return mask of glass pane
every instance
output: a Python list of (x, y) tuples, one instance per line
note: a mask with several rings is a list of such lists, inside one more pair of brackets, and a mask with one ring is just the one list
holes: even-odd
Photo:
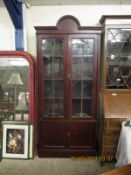
[(62, 91), (64, 88), (64, 81), (60, 80), (56, 80), (52, 81), (48, 80), (44, 80), (44, 97), (46, 98), (54, 96), (54, 97), (59, 98), (63, 98), (63, 91)]
[(91, 109), (92, 101), (90, 98), (89, 100), (87, 99), (79, 100), (81, 99), (73, 99), (72, 102), (72, 116), (75, 117), (91, 117)]
[(57, 99), (59, 98), (55, 99), (51, 98), (52, 99), (46, 98), (44, 99), (44, 103), (45, 109), (44, 107), (45, 111), (44, 109), (44, 115), (47, 117), (58, 117), (63, 116), (64, 111), (63, 104), (64, 103), (63, 99)]
[(63, 39), (57, 39), (51, 38), (53, 39), (43, 39), (42, 42), (43, 60), (43, 91), (44, 97), (43, 101), (44, 115), (46, 117), (63, 117), (64, 115), (64, 72), (64, 65), (63, 46)]
[(0, 58), (0, 118), (3, 120), (28, 120), (28, 104), (29, 100), (28, 81), (28, 72), (29, 66), (27, 60), (20, 58)]
[(106, 83), (106, 87), (109, 89), (127, 89), (131, 88), (131, 30), (129, 29), (109, 29), (108, 32), (107, 55), (107, 68)]
[(92, 105), (91, 107), (92, 102), (92, 98), (93, 92), (92, 94), (93, 80), (93, 61), (94, 57), (93, 53), (94, 49), (94, 39), (72, 39), (72, 116), (75, 117), (87, 117), (85, 118), (91, 117), (91, 111)]

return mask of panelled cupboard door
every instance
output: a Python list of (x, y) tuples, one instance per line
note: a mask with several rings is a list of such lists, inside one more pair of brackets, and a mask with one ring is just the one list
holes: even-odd
[(57, 121), (44, 121), (46, 122), (41, 122), (40, 125), (40, 141), (39, 139), (40, 148), (44, 148), (42, 147), (49, 148), (64, 148), (66, 144), (66, 123), (63, 121), (55, 122)]
[(91, 152), (93, 148), (94, 150), (95, 148), (95, 139), (92, 139), (92, 137), (95, 137), (96, 131), (96, 123), (92, 122), (86, 122), (74, 121), (69, 124), (69, 129), (68, 133), (69, 137), (69, 141), (68, 143), (70, 148), (73, 149), (89, 149)]
[(39, 114), (38, 123), (38, 154), (42, 157), (61, 157), (77, 155), (90, 155), (96, 153), (96, 141), (97, 107), (98, 75), (98, 62), (99, 54), (98, 50), (99, 46), (100, 31), (93, 28), (90, 31), (86, 28), (79, 30), (80, 25), (77, 19), (71, 16), (66, 16), (59, 20), (56, 27), (36, 27), (37, 37), (38, 65), (38, 110)]

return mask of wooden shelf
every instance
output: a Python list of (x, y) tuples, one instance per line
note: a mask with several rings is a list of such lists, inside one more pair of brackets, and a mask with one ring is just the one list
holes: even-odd
[(64, 79), (55, 79), (54, 79), (47, 78), (42, 80), (46, 81), (64, 81)]
[(91, 97), (72, 97), (72, 100), (91, 100), (93, 98)]
[(44, 99), (47, 99), (45, 100), (50, 99), (50, 100), (53, 99), (64, 99), (64, 97), (62, 96), (52, 97), (48, 97), (44, 96)]

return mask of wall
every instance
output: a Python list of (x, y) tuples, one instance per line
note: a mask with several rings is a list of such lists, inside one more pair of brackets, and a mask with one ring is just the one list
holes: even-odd
[[(27, 47), (27, 51), (31, 53), (32, 55), (36, 57), (36, 39), (34, 26), (43, 26), (41, 25), (48, 26), (55, 26), (59, 18), (65, 15), (72, 15), (76, 17), (80, 22), (82, 27), (83, 26), (99, 26), (99, 19), (100, 19), (102, 15), (131, 15), (131, 5), (90, 5), (82, 6), (84, 5), (68, 6), (64, 6), (58, 5), (60, 6), (32, 6), (31, 8), (27, 9), (24, 10), (25, 22), (24, 20), (26, 31)], [(14, 45), (14, 39), (13, 26), (10, 19), (6, 9), (1, 7), (0, 12), (0, 16), (4, 17), (0, 20), (0, 44), (0, 50), (12, 50), (15, 48)]]
[(14, 50), (15, 48), (15, 41), (14, 30), (13, 25), (10, 18), (9, 17), (7, 10), (4, 8), (0, 8), (0, 50)]

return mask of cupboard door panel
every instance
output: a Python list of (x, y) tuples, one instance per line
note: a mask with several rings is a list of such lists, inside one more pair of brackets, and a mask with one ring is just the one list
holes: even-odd
[(64, 148), (66, 144), (66, 123), (65, 123), (62, 121), (43, 121), (45, 122), (40, 122), (39, 125), (39, 141), (40, 147), (47, 148)]
[(71, 122), (71, 124), (69, 124), (69, 137), (68, 135), (69, 140), (69, 144), (70, 148), (87, 149), (91, 149), (95, 147), (96, 139), (95, 140), (96, 136), (96, 122), (82, 122), (76, 121), (78, 122)]

